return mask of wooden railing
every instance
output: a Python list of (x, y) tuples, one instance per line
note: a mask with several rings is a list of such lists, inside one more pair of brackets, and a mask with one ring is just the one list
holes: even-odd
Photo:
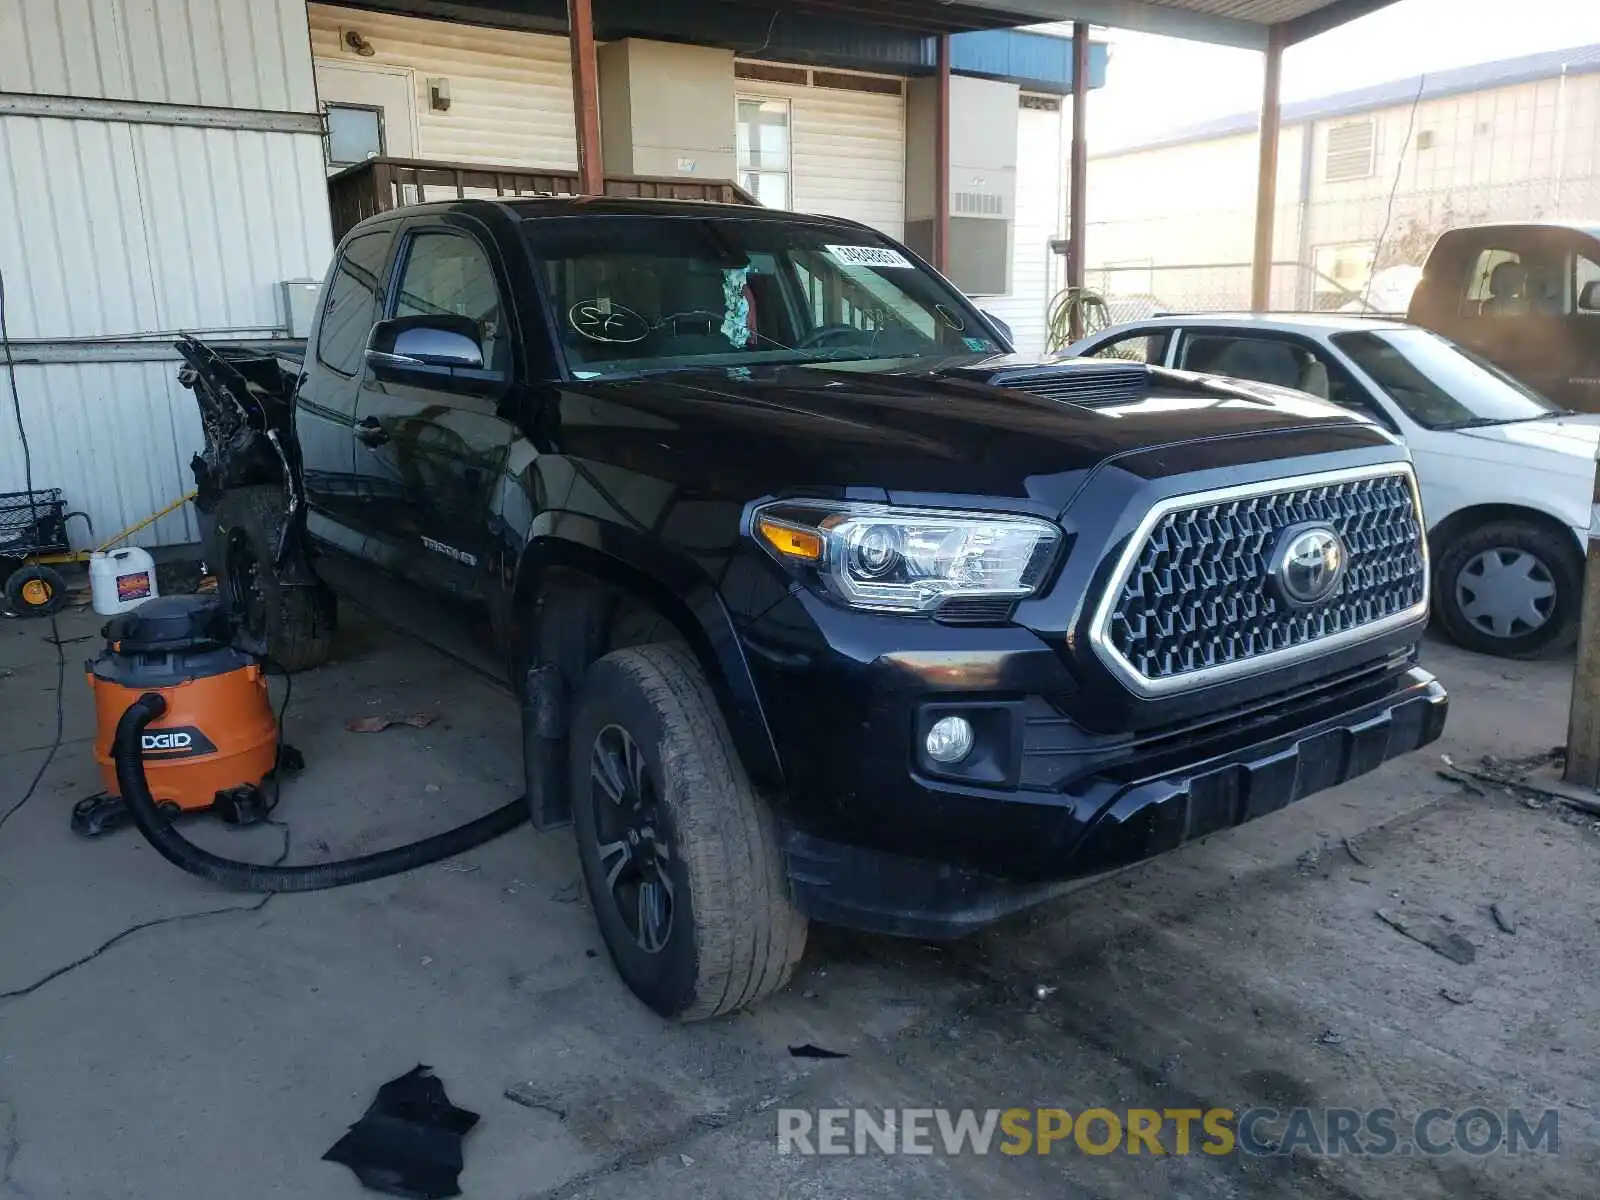
[[(327, 179), (334, 236), (336, 241), (358, 222), (377, 213), (412, 204), (451, 199), (579, 194), (577, 170), (520, 167), (377, 157), (352, 166)], [(678, 199), (754, 205), (760, 203), (749, 193), (731, 181), (668, 177), (615, 175), (606, 177), (605, 194), (612, 197)]]

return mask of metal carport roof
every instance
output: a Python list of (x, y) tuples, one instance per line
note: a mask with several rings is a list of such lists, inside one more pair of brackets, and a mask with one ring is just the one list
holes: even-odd
[[(1387, 6), (1394, 0), (718, 0), (674, 0), (666, 6), (650, 0), (592, 0), (596, 29), (627, 22), (636, 10), (689, 9), (708, 17), (718, 7), (736, 21), (740, 10), (758, 9), (765, 19), (776, 13), (877, 25), (930, 35), (1058, 21), (1075, 21), (1264, 50), (1270, 28), (1287, 25), (1288, 43), (1296, 42)], [(340, 0), (347, 7), (374, 9), (474, 23), (516, 25), (565, 32), (567, 0)]]
[(1266, 49), (1271, 29), (1280, 26), (1283, 45), (1296, 43), (1388, 6), (1395, 0), (966, 0), (967, 7), (980, 7), (1007, 13), (1024, 13), (1039, 21), (1075, 21), (1253, 49)]

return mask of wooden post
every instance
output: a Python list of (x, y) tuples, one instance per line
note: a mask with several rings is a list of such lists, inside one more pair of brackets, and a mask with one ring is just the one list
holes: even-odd
[(951, 100), (951, 44), (949, 34), (940, 34), (937, 39), (937, 83), (934, 160), (935, 180), (934, 226), (932, 242), (933, 264), (940, 272), (949, 273), (949, 261), (951, 165), (950, 160)]
[(1265, 312), (1270, 307), (1274, 242), (1274, 232), (1281, 119), (1281, 83), (1283, 54), (1288, 42), (1289, 27), (1285, 24), (1271, 26), (1265, 57), (1265, 79), (1260, 127), (1259, 166), (1254, 252), (1252, 266), (1251, 304), (1254, 312)]
[(1566, 761), (1563, 779), (1567, 784), (1587, 789), (1600, 788), (1600, 461), (1597, 461), (1587, 551), (1587, 564), (1582, 601), (1579, 639), (1570, 706)]
[(580, 194), (601, 195), (605, 189), (604, 170), (601, 150), (597, 63), (591, 0), (567, 0), (575, 115), (579, 184)]
[[(1067, 266), (1067, 287), (1076, 291), (1084, 289), (1086, 278), (1087, 118), (1090, 65), (1090, 25), (1084, 22), (1076, 22), (1073, 27), (1072, 132), (1070, 153), (1069, 202), (1069, 236)], [(1074, 343), (1084, 336), (1082, 304), (1076, 304), (1071, 308), (1069, 337)]]

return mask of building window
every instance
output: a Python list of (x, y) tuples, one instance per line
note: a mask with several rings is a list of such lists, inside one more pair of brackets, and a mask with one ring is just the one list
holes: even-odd
[(381, 108), (366, 106), (329, 103), (326, 107), (327, 136), (326, 141), (326, 155), (330, 166), (341, 167), (355, 164), (384, 154), (383, 112)]
[(1325, 181), (1331, 183), (1371, 178), (1375, 170), (1375, 122), (1368, 121), (1341, 124), (1330, 129), (1325, 162)]
[(1320, 246), (1313, 249), (1314, 290), (1316, 298), (1314, 307), (1319, 310), (1336, 309), (1362, 297), (1371, 280), (1374, 261), (1374, 245), (1369, 242)]
[(765, 206), (783, 209), (790, 208), (791, 187), (790, 104), (788, 100), (740, 97), (737, 101), (737, 165), (740, 184)]

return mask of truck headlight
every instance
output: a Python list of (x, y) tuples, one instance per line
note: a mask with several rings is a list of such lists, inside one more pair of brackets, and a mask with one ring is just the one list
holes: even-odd
[(929, 613), (950, 597), (1023, 598), (1034, 593), (1048, 574), (1063, 535), (1055, 525), (1037, 518), (1004, 514), (898, 508), (873, 504), (794, 500), (765, 503), (753, 513), (752, 531), (760, 543), (785, 565), (814, 571), (823, 585), (840, 600), (855, 608), (902, 613)]

